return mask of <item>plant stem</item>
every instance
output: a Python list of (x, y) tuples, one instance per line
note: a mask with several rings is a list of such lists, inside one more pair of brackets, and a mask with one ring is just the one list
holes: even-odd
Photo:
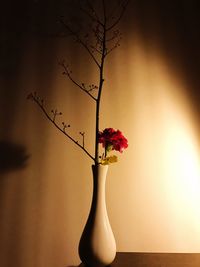
[(103, 3), (104, 21), (103, 26), (102, 24), (103, 29), (103, 33), (102, 48), (102, 52), (100, 65), (99, 72), (99, 88), (98, 95), (96, 103), (96, 119), (95, 136), (95, 162), (96, 166), (98, 164), (99, 156), (98, 136), (99, 130), (99, 123), (100, 105), (101, 95), (103, 87), (104, 81), (104, 67), (106, 52), (106, 15), (105, 4), (104, 0), (101, 2)]

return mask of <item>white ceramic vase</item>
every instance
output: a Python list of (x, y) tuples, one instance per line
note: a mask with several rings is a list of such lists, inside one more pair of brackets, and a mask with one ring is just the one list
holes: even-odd
[(100, 267), (107, 266), (112, 263), (116, 255), (116, 245), (115, 240), (109, 221), (107, 213), (105, 196), (105, 192), (106, 178), (108, 169), (108, 165), (102, 165), (92, 165), (93, 177), (93, 194), (91, 207), (89, 215), (83, 232), (80, 240), (79, 247), (79, 255), (82, 262), (88, 267)]

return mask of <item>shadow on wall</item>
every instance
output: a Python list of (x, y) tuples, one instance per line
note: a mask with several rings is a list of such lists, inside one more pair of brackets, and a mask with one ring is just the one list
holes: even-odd
[(10, 171), (22, 169), (26, 167), (27, 165), (27, 161), (30, 156), (27, 154), (26, 149), (23, 145), (12, 143), (8, 141), (0, 141), (0, 174), (10, 172)]

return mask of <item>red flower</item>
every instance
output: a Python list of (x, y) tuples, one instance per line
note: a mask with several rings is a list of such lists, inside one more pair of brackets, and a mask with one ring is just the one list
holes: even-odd
[(122, 151), (128, 147), (128, 140), (123, 136), (122, 132), (118, 130), (114, 130), (113, 128), (106, 128), (103, 132), (99, 132), (98, 141), (98, 142), (102, 144), (102, 145), (108, 153), (111, 150), (115, 150), (120, 152), (120, 153), (124, 152)]

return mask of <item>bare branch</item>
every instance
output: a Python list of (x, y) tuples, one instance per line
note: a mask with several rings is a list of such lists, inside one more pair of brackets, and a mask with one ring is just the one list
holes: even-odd
[(75, 40), (76, 41), (80, 43), (86, 50), (92, 58), (98, 67), (100, 68), (100, 64), (99, 63), (93, 54), (90, 50), (88, 46), (80, 37), (77, 32), (73, 31), (69, 26), (70, 25), (66, 24), (62, 18), (60, 18), (60, 22), (70, 33), (71, 34), (74, 36)]
[(63, 129), (64, 133), (66, 129), (72, 126), (70, 126), (70, 125), (63, 122), (62, 121)]
[[(59, 64), (59, 65), (63, 67), (64, 70), (63, 75), (65, 75), (78, 87), (87, 94), (94, 100), (96, 101), (96, 98), (89, 92), (92, 91), (90, 87), (88, 91), (83, 83), (81, 84), (80, 84), (74, 80), (71, 74), (71, 71), (69, 71), (68, 67), (65, 63), (64, 61), (60, 61)], [(96, 86), (94, 86), (93, 89), (98, 89), (98, 87)]]
[(99, 18), (99, 17), (96, 11), (93, 6), (89, 0), (86, 0), (87, 5), (91, 12), (92, 12), (92, 16), (91, 14), (92, 18), (95, 18), (95, 22), (96, 20), (102, 27), (103, 25), (103, 24)]
[[(130, 0), (118, 0), (118, 5), (109, 14), (109, 7), (107, 0), (101, 0), (102, 5), (101, 6), (102, 10), (101, 17), (98, 16), (98, 11), (93, 5), (91, 0), (86, 0), (86, 5), (81, 9), (91, 21), (89, 32), (81, 32), (82, 26), (81, 22), (78, 26), (76, 24), (72, 24), (61, 17), (59, 21), (63, 27), (64, 31), (70, 35), (77, 42), (84, 48), (95, 63), (97, 67), (98, 77), (98, 86), (91, 84), (86, 86), (84, 83), (79, 83), (74, 79), (71, 71), (65, 63), (64, 61), (59, 63), (63, 69), (63, 74), (67, 76), (78, 88), (86, 93), (96, 102), (95, 125), (95, 151), (94, 156), (88, 152), (88, 151), (85, 147), (85, 132), (78, 132), (82, 137), (82, 143), (80, 143), (71, 136), (66, 130), (71, 126), (62, 121), (61, 127), (56, 120), (58, 116), (63, 114), (55, 109), (51, 111), (53, 116), (49, 114), (44, 106), (44, 102), (36, 93), (28, 95), (28, 98), (33, 100), (39, 107), (51, 123), (61, 132), (82, 150), (94, 161), (95, 165), (99, 163), (99, 143), (98, 141), (100, 114), (100, 104), (102, 92), (104, 85), (104, 76), (105, 60), (107, 55), (120, 45), (121, 34), (118, 30), (114, 30), (114, 28), (120, 21)], [(97, 88), (97, 93), (94, 97), (93, 90)]]
[(91, 46), (91, 47), (93, 50), (94, 51), (101, 55), (102, 55), (102, 49), (101, 48), (99, 49), (96, 47), (92, 45)]
[(82, 137), (82, 147), (85, 147), (85, 132), (79, 132), (79, 133)]
[(119, 38), (113, 46), (114, 47), (110, 47), (112, 48), (106, 50), (106, 56), (109, 54), (115, 49), (120, 46), (120, 42), (121, 38)]
[(84, 12), (91, 20), (96, 22), (103, 27), (103, 24), (96, 15), (96, 13), (92, 12), (92, 14), (88, 12), (85, 8), (81, 8), (82, 12)]
[(106, 39), (106, 43), (109, 42), (110, 42), (116, 39), (117, 38), (121, 40), (121, 36), (122, 36), (120, 31), (119, 30), (115, 30), (114, 32), (113, 30), (112, 36)]
[(52, 119), (55, 123), (56, 118), (58, 115), (62, 115), (62, 113), (57, 111), (57, 109), (53, 110), (51, 110), (51, 113), (53, 113), (53, 119)]
[(128, 4), (129, 0), (124, 0), (121, 4), (121, 11), (117, 18), (115, 20), (110, 26), (106, 28), (106, 31), (110, 31), (112, 29), (118, 24), (122, 17), (126, 9), (126, 7)]
[(92, 29), (92, 31), (94, 35), (94, 36), (96, 39), (97, 44), (102, 44), (103, 40), (103, 30), (102, 32), (99, 28), (99, 25), (97, 24), (95, 28)]
[[(27, 96), (27, 99), (29, 99), (35, 102), (39, 107), (45, 115), (50, 122), (61, 132), (74, 143), (80, 148), (95, 162), (95, 158), (85, 149), (84, 144), (83, 142), (83, 145), (81, 145), (71, 136), (66, 132), (66, 128), (69, 127), (71, 126), (69, 125), (65, 125), (65, 123), (62, 123), (63, 127), (60, 127), (58, 123), (56, 123), (54, 116), (52, 119), (51, 117), (48, 113), (45, 107), (44, 108), (43, 99), (41, 102), (41, 99), (36, 93), (32, 94), (32, 93)], [(61, 115), (60, 113), (57, 114)]]

